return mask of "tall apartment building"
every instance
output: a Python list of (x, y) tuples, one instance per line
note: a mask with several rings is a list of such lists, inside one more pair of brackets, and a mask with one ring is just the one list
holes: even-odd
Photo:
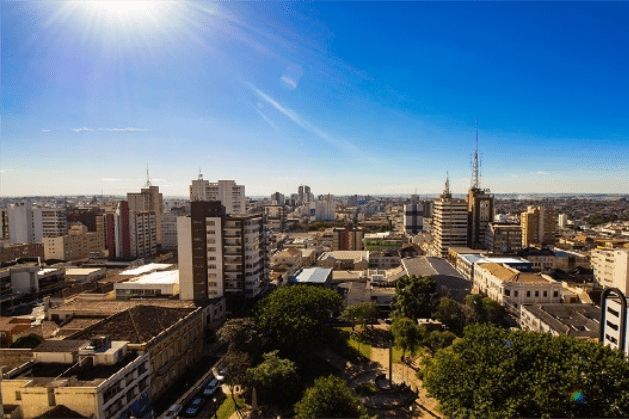
[(283, 232), (285, 227), (286, 217), (286, 213), (283, 205), (264, 205), (264, 213), (266, 217), (267, 226), (275, 232)]
[(125, 201), (121, 201), (118, 205), (116, 211), (107, 213), (103, 216), (104, 222), (105, 247), (108, 249), (110, 258), (121, 258), (126, 259), (151, 256), (156, 254), (157, 250), (156, 227), (156, 217), (153, 211), (139, 212), (130, 211), (129, 204)]
[(8, 209), (0, 209), (0, 240), (9, 240), (9, 216)]
[(7, 215), (9, 239), (12, 243), (29, 243), (42, 242), (44, 237), (54, 237), (67, 234), (67, 220), (64, 208), (49, 208), (33, 207), (28, 203), (20, 203), (7, 208)]
[(192, 181), (190, 188), (190, 201), (219, 201), (225, 208), (227, 214), (232, 215), (246, 215), (246, 209), (245, 186), (236, 184), (234, 180), (220, 180), (214, 183), (204, 180), (200, 174), (198, 179)]
[(441, 197), (435, 200), (433, 206), (433, 213), (432, 230), (433, 242), (429, 253), (436, 257), (447, 258), (449, 247), (466, 247), (467, 243), (467, 229), (468, 215), (467, 204), (465, 200), (452, 198), (449, 188), (449, 178), (446, 182), (445, 189)]
[(474, 249), (480, 249), (484, 248), (485, 242), (485, 233), (488, 225), (493, 219), (493, 206), (494, 196), (489, 193), (489, 190), (483, 190), (475, 186), (469, 189), (466, 200), (467, 204), (468, 219), (467, 228), (467, 247)]
[(98, 231), (99, 225), (99, 220), (102, 221), (102, 213), (99, 208), (72, 208), (67, 210), (67, 219), (68, 225), (71, 225), (72, 223), (79, 222), (86, 226), (89, 232), (94, 232)]
[(416, 234), (424, 230), (423, 221), (424, 217), (430, 217), (430, 211), (431, 201), (425, 201), (423, 202), (415, 202), (404, 205), (404, 220), (405, 232), (409, 234)]
[(354, 228), (349, 225), (344, 228), (334, 228), (333, 231), (332, 251), (347, 250), (354, 250), (359, 251), (363, 250), (363, 239), (364, 233), (362, 228), (358, 227)]
[(233, 295), (238, 295), (250, 298), (255, 297), (261, 290), (261, 286), (267, 277), (268, 261), (265, 244), (263, 215), (252, 215), (236, 216), (227, 214), (223, 205), (216, 201), (191, 201), (191, 216), (178, 217), (177, 224), (179, 264), (180, 272), (180, 299), (185, 300), (193, 300), (197, 301)]
[(159, 192), (159, 187), (155, 186), (147, 185), (147, 187), (141, 189), (141, 192), (137, 193), (127, 193), (127, 199), (129, 206), (129, 210), (133, 212), (153, 212), (156, 218), (156, 222), (155, 226), (156, 230), (156, 236), (157, 244), (161, 244), (162, 239), (161, 224), (161, 215), (163, 212), (163, 198), (162, 193)]
[(552, 245), (556, 242), (554, 236), (556, 223), (554, 217), (555, 213), (552, 209), (544, 206), (529, 206), (527, 210), (521, 214), (521, 219), (523, 247), (528, 247), (534, 245), (539, 245), (543, 246)]
[(80, 223), (74, 223), (68, 231), (68, 235), (63, 236), (44, 238), (43, 241), (45, 259), (75, 260), (78, 259), (88, 258), (91, 252), (98, 252), (104, 249), (104, 235), (100, 232), (89, 232), (86, 226)]
[(485, 249), (491, 252), (498, 253), (506, 253), (519, 252), (522, 248), (522, 228), (520, 224), (511, 224), (489, 223), (487, 226), (485, 234)]
[(599, 248), (591, 251), (591, 261), (596, 281), (602, 286), (606, 288), (618, 288), (623, 294), (627, 294), (629, 290), (629, 249)]
[(276, 192), (271, 195), (271, 200), (276, 202), (275, 203), (275, 204), (280, 205), (284, 205), (285, 197), (284, 195), (279, 192)]
[(564, 229), (562, 228), (566, 228), (567, 224), (567, 214), (559, 214), (558, 217), (558, 227)]

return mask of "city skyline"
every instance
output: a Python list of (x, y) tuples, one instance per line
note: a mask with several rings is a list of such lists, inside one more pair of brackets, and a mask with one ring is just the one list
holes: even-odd
[(629, 36), (623, 31), (628, 9), (621, 3), (244, 3), (149, 2), (2, 2), (3, 136), (0, 145), (0, 196), (125, 194), (143, 187), (148, 163), (152, 181), (165, 196), (185, 196), (200, 167), (206, 180), (232, 179), (245, 187), (248, 196), (265, 196), (275, 191), (295, 193), (300, 183), (310, 185), (314, 194), (367, 195), (439, 194), (449, 171), (452, 193), (462, 194), (470, 187), (475, 118), (479, 120), (479, 146), (483, 160), (481, 187), (496, 193), (628, 193), (629, 124), (627, 114)]

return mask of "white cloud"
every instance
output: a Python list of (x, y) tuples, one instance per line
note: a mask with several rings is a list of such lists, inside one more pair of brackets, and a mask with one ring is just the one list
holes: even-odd
[(44, 133), (51, 132), (51, 130), (47, 129), (42, 129), (41, 132), (46, 132)]
[(552, 173), (543, 171), (539, 171), (535, 174), (548, 175), (552, 175)]
[(121, 181), (121, 179), (109, 178), (103, 178), (100, 180), (105, 181)]
[(73, 128), (72, 131), (75, 132), (89, 131), (93, 131), (93, 129), (91, 128), (86, 127), (82, 127), (80, 128)]
[(269, 96), (252, 85), (250, 85), (254, 92), (280, 112), (304, 129), (309, 131), (330, 144), (351, 154), (360, 152), (360, 150), (354, 145), (347, 141), (334, 138), (318, 128), (292, 110), (283, 106)]
[[(120, 132), (127, 132), (148, 131), (152, 131), (152, 129), (148, 128), (126, 127), (114, 127), (108, 128), (100, 127), (96, 129), (99, 131)], [(90, 131), (94, 131), (94, 128), (84, 127), (74, 128), (71, 130), (75, 132)]]

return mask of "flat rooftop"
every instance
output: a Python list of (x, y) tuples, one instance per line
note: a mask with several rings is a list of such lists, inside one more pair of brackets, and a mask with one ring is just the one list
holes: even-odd
[(115, 284), (116, 289), (123, 287), (127, 284), (154, 284), (152, 285), (162, 284), (166, 285), (179, 284), (179, 270), (173, 270), (171, 271), (164, 271), (152, 272), (148, 274), (142, 275), (124, 282)]
[(79, 276), (88, 275), (92, 273), (103, 271), (105, 270), (101, 268), (68, 268), (70, 269), (66, 269), (66, 276)]
[(150, 263), (150, 264), (143, 265), (136, 268), (125, 270), (118, 275), (124, 275), (137, 276), (156, 271), (168, 269), (174, 265), (168, 264)]
[(500, 264), (489, 262), (491, 263), (479, 263), (478, 265), (487, 270), (493, 275), (499, 279), (506, 282), (531, 283), (552, 283), (556, 281), (547, 279), (538, 273), (520, 272), (514, 269), (510, 269)]
[(306, 268), (295, 278), (295, 282), (300, 283), (313, 283), (324, 284), (332, 271), (332, 268)]
[(593, 305), (585, 304), (557, 303), (555, 304), (542, 304), (526, 305), (522, 307), (557, 331), (561, 333), (579, 338), (584, 338), (593, 339), (599, 337), (601, 309)]

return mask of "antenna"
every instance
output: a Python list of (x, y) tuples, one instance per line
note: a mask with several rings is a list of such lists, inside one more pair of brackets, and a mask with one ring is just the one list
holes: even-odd
[(199, 167), (199, 171), (198, 180), (202, 180), (203, 179), (202, 170), (201, 172), (201, 167)]
[(444, 195), (443, 193), (444, 198), (450, 198), (451, 196), (450, 191), (449, 172), (447, 172), (447, 176), (445, 184)]
[(147, 169), (146, 173), (147, 177), (146, 187), (148, 188), (152, 185), (150, 181), (149, 172), (149, 168), (147, 163)]
[(475, 119), (475, 149), (473, 163), (473, 171), (472, 176), (473, 188), (478, 189), (480, 188), (480, 166), (479, 162), (478, 143), (478, 119)]

